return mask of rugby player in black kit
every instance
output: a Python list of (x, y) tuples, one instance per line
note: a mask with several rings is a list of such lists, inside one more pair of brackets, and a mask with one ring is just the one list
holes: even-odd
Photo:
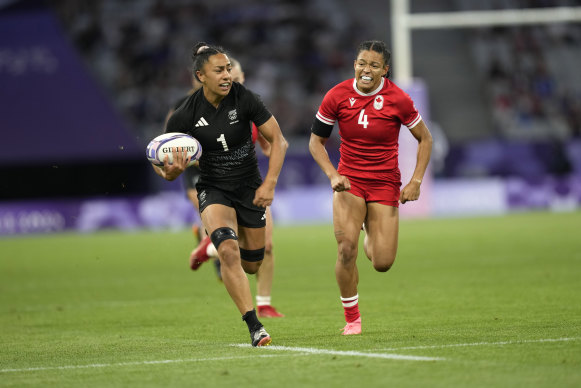
[[(256, 274), (264, 256), (265, 242), (265, 208), (272, 203), (276, 184), (288, 145), (275, 118), (267, 109), (257, 95), (232, 80), (230, 72), (232, 66), (226, 52), (221, 48), (201, 42), (193, 48), (193, 71), (202, 88), (192, 93), (167, 121), (166, 132), (182, 132), (193, 136), (201, 143), (203, 152), (199, 164), (202, 176), (196, 185), (202, 221), (219, 254), (223, 283), (248, 326), (253, 346), (267, 346), (273, 341), (257, 317), (246, 273)], [(268, 170), (263, 181), (259, 171), (249, 121), (253, 122), (271, 146)], [(174, 150), (174, 163), (170, 165), (166, 162), (163, 167), (153, 166), (156, 173), (167, 180), (174, 180), (185, 170), (188, 160), (184, 152)]]

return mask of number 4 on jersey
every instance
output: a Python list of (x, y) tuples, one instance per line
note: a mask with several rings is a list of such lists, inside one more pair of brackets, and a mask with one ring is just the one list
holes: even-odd
[(368, 128), (367, 127), (369, 123), (367, 117), (368, 116), (364, 114), (365, 109), (362, 109), (359, 116), (358, 123), (359, 124), (363, 125), (364, 128)]

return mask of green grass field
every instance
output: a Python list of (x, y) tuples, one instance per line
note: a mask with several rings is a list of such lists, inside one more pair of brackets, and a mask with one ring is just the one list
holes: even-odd
[(0, 387), (54, 386), (73, 387), (363, 387), (581, 387), (581, 212), (563, 214), (535, 213), (493, 218), (432, 220), (405, 220), (401, 224), (399, 253), (394, 267), (387, 273), (375, 273), (366, 258), (360, 253), (360, 308), (363, 320), (363, 335), (346, 337), (340, 335), (344, 320), (334, 276), (335, 244), (331, 226), (275, 227), (276, 272), (272, 303), (287, 316), (281, 319), (262, 319), (274, 342), (269, 348), (250, 348), (248, 331), (223, 286), (216, 279), (211, 265), (206, 264), (197, 272), (189, 271), (188, 258), (193, 242), (190, 232), (105, 232), (89, 235), (71, 234), (0, 239)]

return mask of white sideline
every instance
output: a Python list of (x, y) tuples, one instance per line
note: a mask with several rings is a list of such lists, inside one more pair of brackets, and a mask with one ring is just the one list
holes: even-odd
[[(268, 355), (260, 354), (253, 354), (253, 355), (200, 358), (167, 360), (141, 361), (130, 362), (93, 364), (21, 368), (14, 368), (0, 369), (0, 373), (28, 372), (52, 370), (65, 370), (97, 368), (148, 365), (194, 362), (215, 361), (254, 358), (264, 358), (284, 356), (286, 354), (272, 354)], [(419, 361), (433, 361), (444, 360), (443, 358), (412, 356), (393, 354), (369, 353), (354, 351), (341, 351), (310, 348), (275, 346), (260, 348), (278, 351), (288, 351), (303, 354), (301, 355), (316, 354), (325, 354), (345, 356), (352, 356), (389, 359)], [(528, 343), (536, 343), (557, 342), (576, 341), (581, 340), (581, 337), (563, 337), (565, 338), (511, 341), (485, 342), (441, 345), (419, 346), (412, 346), (406, 347), (374, 349), (376, 351), (390, 351), (424, 349), (431, 349), (476, 346), (497, 346)], [(234, 344), (230, 346), (243, 347), (250, 347), (250, 344)]]
[[(375, 353), (370, 353), (355, 351), (344, 351), (321, 349), (314, 348), (296, 347), (278, 346), (277, 345), (264, 347), (263, 349), (277, 351), (287, 351), (308, 354), (323, 354), (345, 356), (350, 356), (387, 359), (397, 360), (420, 361), (441, 361), (445, 358), (416, 356), (395, 354)], [(235, 344), (231, 346), (244, 347), (251, 347), (247, 344)]]
[(99, 368), (126, 366), (154, 365), (159, 364), (167, 364), (178, 363), (193, 362), (216, 361), (237, 359), (278, 357), (275, 355), (249, 355), (247, 356), (230, 356), (220, 357), (198, 358), (187, 359), (165, 360), (143, 361), (112, 363), (93, 364), (81, 365), (70, 365), (64, 366), (42, 367), (21, 368), (7, 369), (0, 369), (0, 373), (19, 372), (41, 371), (50, 370), (69, 370), (76, 369)]
[(498, 346), (531, 343), (557, 342), (561, 342), (574, 341), (581, 340), (581, 337), (566, 337), (562, 338), (550, 339), (526, 340), (500, 341), (498, 342), (486, 342), (464, 343), (458, 344), (436, 345), (414, 346), (385, 348), (371, 349), (377, 351), (393, 351), (406, 350), (429, 349), (438, 349), (456, 347), (484, 346)]

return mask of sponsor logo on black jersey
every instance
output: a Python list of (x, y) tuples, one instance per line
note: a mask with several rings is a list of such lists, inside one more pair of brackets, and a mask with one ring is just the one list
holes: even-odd
[(195, 126), (196, 127), (208, 126), (209, 125), (207, 121), (202, 117), (198, 120), (198, 121)]

